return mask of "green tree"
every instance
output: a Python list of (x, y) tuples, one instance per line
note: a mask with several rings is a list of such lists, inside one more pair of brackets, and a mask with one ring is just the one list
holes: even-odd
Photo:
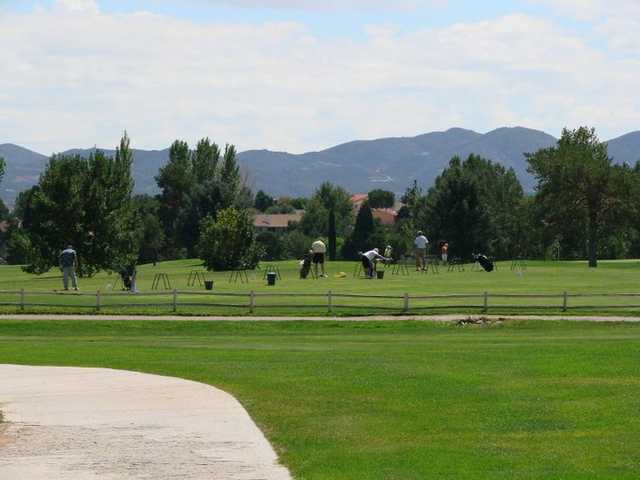
[(264, 231), (257, 234), (254, 241), (263, 248), (264, 254), (264, 259), (270, 261), (283, 259), (285, 255), (284, 245), (281, 236), (275, 232)]
[(6, 169), (6, 162), (4, 158), (2, 157), (0, 157), (0, 183), (1, 183), (4, 177)]
[(487, 252), (489, 241), (490, 224), (487, 210), (480, 197), (480, 192), (476, 181), (464, 172), (459, 158), (455, 157), (451, 161), (448, 168), (437, 178), (434, 186), (429, 190), (428, 194), (417, 202), (416, 227), (427, 232), (435, 242), (438, 238), (450, 241), (451, 254), (463, 258), (470, 258), (472, 253)]
[[(448, 166), (436, 180), (434, 185), (425, 196), (415, 182), (407, 191), (403, 197), (405, 205), (399, 214), (395, 231), (402, 235), (413, 236), (417, 230), (424, 230), (434, 243), (440, 240), (448, 240), (451, 244), (451, 253), (455, 255), (468, 256), (475, 251), (480, 251), (499, 258), (505, 258), (522, 255), (524, 229), (522, 223), (525, 214), (524, 205), (524, 193), (514, 171), (472, 153), (464, 162), (458, 157), (452, 158)], [(468, 241), (458, 244), (451, 236), (451, 232), (456, 232), (459, 226), (466, 223), (466, 227), (477, 237), (471, 245)], [(479, 216), (475, 220), (459, 217), (466, 211)], [(458, 189), (468, 197), (456, 198), (451, 189)]]
[(165, 166), (161, 167), (158, 174), (155, 178), (161, 192), (160, 196), (161, 202), (160, 216), (163, 223), (169, 250), (168, 255), (172, 257), (177, 256), (181, 246), (180, 237), (180, 227), (179, 220), (184, 211), (190, 206), (190, 196), (194, 183), (191, 153), (187, 142), (176, 140), (171, 146), (169, 152), (169, 161)]
[(283, 235), (282, 241), (286, 258), (291, 258), (300, 259), (310, 250), (310, 246), (314, 239), (305, 235), (302, 231), (296, 229), (289, 231)]
[(513, 169), (505, 167), (477, 155), (471, 154), (462, 164), (463, 174), (474, 180), (478, 189), (478, 194), (481, 202), (488, 215), (489, 227), (486, 233), (487, 239), (487, 252), (498, 258), (509, 258), (523, 255), (518, 246), (521, 241), (520, 236), (522, 232), (518, 231), (522, 214), (522, 202), (524, 194), (522, 187)]
[(254, 202), (254, 206), (259, 212), (264, 212), (268, 209), (276, 204), (275, 199), (267, 194), (263, 190), (259, 190), (256, 194)]
[(294, 197), (292, 198), (286, 198), (286, 203), (290, 204), (294, 209), (299, 210), (303, 210), (305, 209), (308, 202), (308, 199), (303, 197)]
[(630, 172), (628, 167), (615, 166), (608, 156), (606, 144), (599, 141), (594, 129), (585, 127), (572, 130), (564, 129), (557, 145), (526, 155), (530, 171), (537, 180), (537, 198), (545, 208), (544, 221), (554, 229), (561, 232), (567, 227), (579, 225), (586, 234), (588, 265), (597, 268), (598, 244), (604, 237), (609, 229), (624, 222), (627, 217), (631, 189)]
[(336, 230), (336, 222), (335, 213), (334, 209), (329, 210), (328, 227), (328, 255), (330, 260), (335, 261), (336, 259), (337, 233)]
[(279, 200), (277, 203), (269, 207), (265, 211), (265, 213), (270, 214), (291, 214), (295, 212), (293, 206), (287, 203), (282, 203), (281, 204)]
[(344, 258), (351, 259), (357, 258), (359, 252), (367, 251), (372, 245), (372, 238), (376, 231), (376, 226), (371, 209), (367, 200), (361, 206), (356, 217), (355, 226), (352, 234), (348, 237), (343, 246), (342, 255)]
[(41, 177), (38, 185), (19, 198), (18, 206), (22, 216), (22, 228), (28, 237), (29, 262), (24, 270), (34, 273), (44, 273), (57, 264), (59, 250), (69, 243), (77, 249), (79, 270), (82, 275), (90, 275), (102, 269), (112, 269), (116, 262), (129, 261), (136, 256), (137, 248), (133, 224), (134, 220), (131, 199), (133, 184), (131, 173), (132, 154), (129, 145), (129, 140), (125, 132), (114, 158), (106, 157), (103, 152), (97, 151), (85, 159), (77, 155), (71, 156), (53, 155)]
[(371, 208), (392, 208), (395, 203), (395, 196), (393, 192), (388, 191), (380, 189), (374, 189), (368, 193), (368, 201)]
[(161, 190), (160, 199), (161, 205), (160, 214), (166, 238), (165, 256), (169, 258), (195, 255), (202, 219), (210, 215), (214, 220), (220, 210), (233, 206), (243, 209), (251, 205), (251, 193), (242, 177), (236, 158), (235, 146), (227, 145), (222, 153), (217, 145), (206, 138), (199, 141), (194, 151), (190, 150), (187, 143), (179, 140), (173, 143), (169, 152), (169, 161), (160, 171), (156, 178), (157, 183)]
[[(0, 198), (0, 221), (8, 220), (10, 214), (9, 210), (3, 201)], [(4, 157), (0, 157), (0, 182), (1, 184), (5, 174), (6, 164)]]
[(239, 210), (235, 208), (226, 208), (219, 212), (217, 218), (207, 217), (202, 220), (200, 240), (198, 244), (198, 250), (208, 270), (230, 270), (257, 263), (256, 254), (258, 250), (254, 242), (254, 232), (253, 223), (246, 210)]
[(219, 172), (221, 153), (219, 147), (206, 138), (199, 141), (196, 150), (191, 153), (191, 167), (193, 174), (193, 181), (185, 195), (185, 201), (178, 214), (177, 221), (177, 237), (176, 242), (179, 247), (184, 250), (188, 256), (196, 256), (196, 246), (200, 233), (200, 223), (202, 219), (209, 215), (215, 216), (217, 211), (224, 207), (222, 179)]
[(99, 151), (88, 159), (87, 177), (84, 179), (82, 191), (84, 216), (83, 227), (88, 233), (88, 241), (83, 245), (84, 254), (97, 269), (111, 268), (129, 264), (136, 261), (138, 247), (135, 229), (135, 212), (132, 200), (134, 183), (131, 173), (133, 161), (133, 153), (130, 147), (130, 139), (125, 131), (113, 158), (108, 157)]
[(243, 182), (240, 173), (240, 169), (236, 157), (236, 148), (232, 145), (226, 145), (222, 161), (222, 168), (220, 174), (221, 184), (223, 188), (223, 204), (226, 206), (234, 206), (248, 208), (250, 204), (241, 205), (242, 202), (246, 202), (246, 199), (242, 197), (245, 192), (243, 192)]
[(195, 181), (199, 184), (204, 184), (210, 181), (215, 180), (218, 175), (218, 166), (221, 154), (219, 147), (208, 138), (204, 138), (199, 141), (194, 152), (192, 152), (192, 170)]
[(414, 224), (415, 217), (421, 207), (420, 203), (423, 201), (423, 191), (418, 185), (416, 180), (414, 180), (412, 185), (408, 187), (401, 199), (403, 205), (398, 213), (398, 220), (402, 220), (398, 226), (401, 230), (415, 234), (416, 228)]
[(163, 249), (165, 240), (164, 231), (159, 216), (160, 203), (157, 198), (147, 195), (138, 195), (133, 198), (137, 235), (139, 247), (138, 258), (139, 263), (157, 262), (160, 258), (160, 253)]
[(328, 232), (328, 212), (333, 208), (336, 218), (336, 231), (339, 236), (344, 236), (351, 226), (353, 215), (353, 206), (350, 199), (350, 195), (342, 188), (334, 185), (329, 182), (324, 182), (316, 191), (307, 204), (306, 209), (300, 224), (302, 231), (308, 236), (314, 237), (321, 236), (327, 236)]

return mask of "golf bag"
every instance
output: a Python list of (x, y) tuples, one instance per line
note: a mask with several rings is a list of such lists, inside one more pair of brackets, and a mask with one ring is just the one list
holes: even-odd
[(123, 284), (123, 289), (128, 291), (133, 288), (133, 281), (135, 277), (136, 273), (136, 268), (134, 264), (131, 264), (122, 268), (119, 273)]
[(311, 254), (308, 254), (304, 255), (303, 259), (300, 263), (300, 270), (299, 274), (301, 279), (306, 279), (311, 269), (312, 260), (312, 256)]
[(123, 284), (123, 289), (126, 290), (130, 290), (131, 288), (131, 276), (130, 276), (128, 268), (122, 268), (119, 273)]
[(490, 272), (493, 271), (494, 267), (493, 262), (491, 262), (487, 256), (482, 254), (477, 254), (474, 258), (486, 272)]

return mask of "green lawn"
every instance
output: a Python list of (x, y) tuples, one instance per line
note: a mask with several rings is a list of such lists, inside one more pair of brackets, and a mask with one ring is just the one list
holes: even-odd
[(109, 367), (169, 375), (205, 382), (233, 393), (254, 417), (298, 480), (429, 479), (637, 479), (640, 465), (640, 325), (561, 322), (508, 322), (479, 327), (415, 322), (291, 322), (219, 323), (195, 322), (59, 322), (0, 321), (0, 363)]
[[(328, 313), (326, 292), (392, 296), (398, 298), (332, 298), (335, 315), (385, 313), (401, 313), (404, 305), (402, 297), (406, 292), (411, 295), (474, 294), (477, 298), (457, 299), (410, 299), (410, 313), (479, 312), (483, 303), (482, 293), (489, 292), (490, 313), (561, 313), (563, 291), (570, 294), (619, 293), (640, 293), (640, 261), (602, 261), (597, 269), (589, 269), (584, 262), (530, 262), (524, 272), (511, 271), (509, 262), (500, 262), (495, 272), (472, 271), (469, 264), (463, 272), (441, 269), (439, 274), (419, 274), (411, 269), (409, 276), (393, 275), (388, 267), (383, 280), (368, 280), (352, 277), (355, 262), (332, 262), (328, 264), (329, 278), (299, 280), (297, 272), (297, 262), (278, 262), (283, 278), (273, 287), (267, 287), (263, 269), (248, 273), (249, 283), (230, 283), (227, 272), (204, 272), (205, 277), (214, 281), (214, 292), (222, 294), (257, 292), (255, 314), (289, 314), (322, 315)], [(171, 311), (172, 298), (169, 293), (157, 297), (139, 296), (113, 297), (106, 295), (116, 290), (117, 275), (100, 274), (90, 279), (80, 279), (81, 293), (94, 296), (79, 296), (72, 293), (44, 294), (61, 288), (60, 272), (56, 270), (41, 276), (25, 274), (18, 266), (1, 266), (0, 271), (0, 290), (38, 292), (26, 297), (28, 302), (67, 305), (61, 311), (92, 311), (96, 304), (95, 291), (102, 291), (101, 306), (105, 312), (128, 313), (167, 313)], [(194, 295), (205, 290), (201, 286), (187, 287), (189, 273), (193, 270), (204, 271), (199, 260), (181, 260), (141, 266), (138, 271), (140, 291), (149, 292), (155, 273), (167, 273), (173, 287), (183, 292), (178, 296), (178, 312), (186, 314), (248, 314), (248, 297), (221, 296), (217, 297)], [(569, 296), (568, 301), (569, 313), (594, 313), (635, 315), (640, 313), (640, 298), (633, 297), (611, 298), (602, 297), (588, 298)], [(494, 294), (553, 294), (556, 298), (495, 298)], [(261, 297), (265, 293), (314, 293), (320, 296), (300, 298), (293, 296)], [(0, 303), (15, 303), (20, 299), (17, 294), (0, 293)], [(26, 311), (54, 311), (45, 307), (27, 307)], [(16, 307), (4, 306), (2, 312), (16, 311)], [(163, 302), (161, 307), (151, 307), (146, 304)], [(335, 276), (340, 272), (347, 274), (343, 279)], [(128, 307), (118, 306), (123, 303), (134, 305)]]

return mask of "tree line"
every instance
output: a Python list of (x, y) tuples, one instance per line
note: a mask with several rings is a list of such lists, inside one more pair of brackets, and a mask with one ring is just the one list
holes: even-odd
[[(155, 179), (161, 192), (157, 195), (134, 195), (131, 168), (134, 160), (129, 138), (126, 132), (112, 158), (98, 149), (85, 158), (79, 155), (52, 155), (37, 184), (19, 195), (13, 212), (4, 219), (7, 226), (3, 246), (8, 263), (23, 264), (25, 272), (44, 273), (57, 264), (59, 251), (66, 245), (73, 245), (78, 253), (78, 270), (81, 275), (91, 275), (101, 270), (117, 270), (132, 263), (155, 262), (161, 260), (202, 256), (213, 269), (229, 266), (215, 250), (215, 259), (211, 259), (211, 241), (204, 236), (227, 237), (211, 227), (220, 218), (222, 222), (236, 217), (244, 221), (244, 231), (249, 237), (244, 243), (254, 246), (252, 224), (247, 211), (253, 200), (236, 160), (236, 149), (230, 145), (221, 148), (207, 138), (201, 139), (193, 150), (185, 141), (176, 140), (170, 147), (168, 163), (160, 169)], [(251, 252), (242, 252), (250, 256), (233, 261), (256, 261), (260, 253), (256, 251), (250, 259)]]
[[(156, 195), (134, 195), (131, 167), (134, 160), (128, 136), (124, 134), (112, 158), (97, 150), (85, 158), (78, 155), (52, 155), (37, 184), (19, 195), (13, 212), (0, 204), (0, 218), (3, 222), (2, 255), (10, 263), (22, 264), (27, 272), (44, 273), (57, 264), (59, 250), (69, 243), (77, 249), (80, 274), (91, 275), (100, 270), (114, 270), (133, 262), (143, 263), (182, 258), (202, 258), (207, 268), (223, 270), (254, 266), (262, 259), (300, 258), (317, 237), (326, 239), (330, 258), (355, 259), (360, 251), (390, 245), (396, 257), (411, 252), (415, 231), (425, 230), (434, 250), (440, 241), (448, 241), (451, 256), (466, 260), (479, 251), (498, 259), (521, 257), (575, 259), (588, 257), (590, 266), (596, 266), (598, 258), (622, 258), (640, 255), (639, 209), (640, 165), (615, 165), (593, 129), (583, 127), (573, 130), (564, 129), (556, 146), (526, 154), (529, 171), (538, 182), (534, 193), (525, 193), (513, 170), (473, 154), (464, 159), (454, 157), (427, 191), (415, 182), (401, 195), (401, 207), (394, 225), (386, 226), (375, 220), (371, 209), (393, 207), (396, 195), (380, 189), (369, 192), (368, 198), (356, 212), (347, 190), (324, 181), (310, 198), (274, 198), (259, 190), (254, 196), (236, 160), (236, 148), (229, 144), (222, 148), (205, 137), (192, 148), (184, 141), (176, 140), (169, 149), (169, 160), (155, 177), (160, 193)], [(255, 231), (252, 220), (256, 212), (288, 213), (305, 210), (300, 222), (290, 225), (283, 234)], [(0, 158), (0, 181), (4, 172), (4, 161)]]
[[(484, 253), (497, 259), (526, 258), (555, 259), (588, 259), (590, 266), (597, 266), (597, 258), (624, 258), (640, 256), (640, 165), (615, 164), (608, 156), (606, 144), (599, 141), (594, 129), (581, 127), (574, 130), (564, 129), (558, 143), (552, 147), (525, 154), (529, 171), (537, 181), (535, 192), (528, 193), (524, 191), (513, 169), (473, 154), (464, 159), (455, 156), (426, 192), (415, 181), (401, 196), (402, 205), (394, 226), (384, 226), (374, 220), (371, 209), (388, 207), (394, 203), (392, 192), (372, 191), (353, 219), (346, 190), (324, 183), (307, 202), (307, 209), (300, 223), (290, 227), (284, 236), (261, 232), (259, 238), (266, 247), (267, 255), (275, 259), (300, 256), (314, 236), (328, 236), (331, 244), (330, 213), (337, 218), (337, 256), (346, 259), (357, 258), (358, 252), (375, 247), (382, 249), (389, 244), (397, 256), (410, 252), (415, 234), (419, 229), (426, 232), (431, 242), (432, 254), (437, 253), (437, 245), (448, 241), (451, 256), (469, 261), (474, 253)], [(270, 199), (269, 208), (279, 204), (281, 200)], [(267, 195), (260, 191), (255, 200)]]

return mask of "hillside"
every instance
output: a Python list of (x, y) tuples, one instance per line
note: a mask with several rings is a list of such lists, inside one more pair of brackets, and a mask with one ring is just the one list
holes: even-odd
[(4, 178), (1, 185), (0, 196), (5, 203), (12, 205), (20, 191), (28, 189), (34, 184), (38, 182), (39, 176), (49, 159), (45, 156), (22, 147), (10, 144), (2, 144), (0, 147), (0, 157), (4, 158), (7, 164)]
[[(354, 141), (332, 147), (321, 151), (295, 154), (265, 150), (252, 150), (239, 153), (239, 162), (248, 173), (251, 186), (255, 190), (262, 189), (272, 195), (307, 196), (324, 180), (341, 185), (351, 192), (365, 192), (377, 187), (401, 193), (415, 179), (424, 186), (430, 186), (452, 157), (458, 155), (464, 158), (472, 152), (514, 168), (526, 190), (533, 190), (533, 180), (526, 170), (525, 152), (532, 152), (551, 145), (557, 140), (544, 132), (520, 127), (496, 129), (485, 134), (458, 128), (453, 128), (443, 132), (433, 132), (413, 137), (401, 137)], [(18, 193), (36, 183), (48, 157), (18, 146), (5, 144), (0, 146), (0, 155), (6, 159), (8, 165), (0, 196), (8, 205), (13, 203)], [(169, 149), (159, 150), (134, 150), (135, 156), (133, 171), (137, 193), (156, 193), (157, 189), (154, 178), (159, 168), (166, 163)], [(616, 162), (634, 163), (640, 159), (640, 131), (636, 131), (608, 141), (609, 153)], [(65, 152), (88, 155), (93, 149), (81, 150), (76, 149)], [(108, 154), (113, 154), (113, 150), (104, 150)]]

